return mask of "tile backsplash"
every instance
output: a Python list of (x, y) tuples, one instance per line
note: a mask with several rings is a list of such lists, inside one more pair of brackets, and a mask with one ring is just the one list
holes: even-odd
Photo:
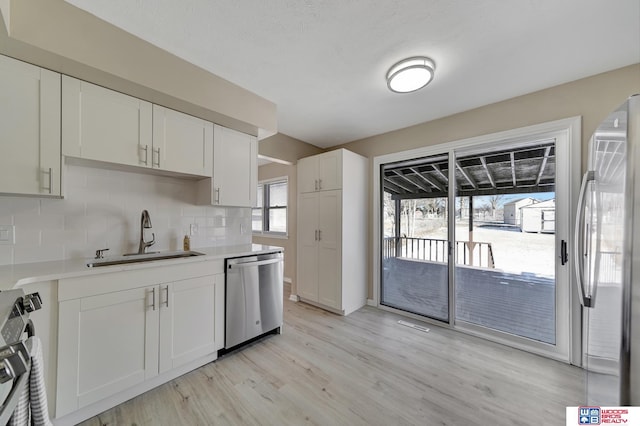
[(251, 243), (251, 208), (200, 206), (195, 204), (196, 194), (195, 181), (178, 178), (117, 171), (66, 164), (65, 187), (65, 199), (53, 199), (0, 196), (0, 225), (13, 225), (15, 229), (15, 243), (11, 245), (0, 245), (0, 265), (79, 258), (92, 258), (97, 249), (110, 248), (106, 255), (117, 255), (137, 251), (140, 234), (140, 219), (142, 210), (148, 209), (153, 227), (145, 230), (145, 239), (150, 240), (153, 232), (156, 242), (149, 250), (181, 250), (184, 235), (189, 234), (191, 225), (196, 225), (191, 240), (192, 250), (201, 247), (226, 246)]

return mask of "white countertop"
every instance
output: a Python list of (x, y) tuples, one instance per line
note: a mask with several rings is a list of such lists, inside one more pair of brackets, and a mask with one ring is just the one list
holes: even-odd
[(86, 263), (92, 259), (74, 259), (59, 261), (39, 262), (0, 266), (0, 291), (38, 282), (83, 276), (95, 275), (114, 272), (148, 268), (175, 263), (184, 263), (208, 261), (266, 253), (283, 251), (282, 247), (254, 244), (223, 247), (195, 248), (192, 250), (205, 255), (185, 258), (167, 259), (117, 265), (95, 267), (89, 268)]

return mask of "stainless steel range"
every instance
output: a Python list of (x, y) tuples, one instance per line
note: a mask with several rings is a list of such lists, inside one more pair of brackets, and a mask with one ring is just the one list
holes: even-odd
[(0, 424), (5, 425), (12, 416), (25, 387), (29, 386), (29, 377), (32, 365), (29, 345), (25, 343), (28, 337), (34, 336), (35, 332), (33, 324), (29, 318), (29, 313), (41, 308), (42, 301), (38, 293), (27, 294), (21, 289), (0, 291), (0, 400), (2, 404), (0, 408)]

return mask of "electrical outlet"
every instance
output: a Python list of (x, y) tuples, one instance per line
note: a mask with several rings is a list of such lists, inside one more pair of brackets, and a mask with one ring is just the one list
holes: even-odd
[(11, 245), (15, 244), (15, 226), (11, 225), (0, 225), (0, 245)]
[(190, 224), (190, 236), (194, 236), (198, 235), (199, 228), (198, 224)]

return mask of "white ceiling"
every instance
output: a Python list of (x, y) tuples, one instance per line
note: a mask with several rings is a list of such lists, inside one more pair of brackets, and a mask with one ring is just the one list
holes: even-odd
[[(278, 108), (278, 128), (280, 132), (321, 147), (328, 147), (420, 123), (631, 64), (640, 62), (640, 0), (228, 0), (65, 0), (188, 61), (276, 103)], [(423, 90), (410, 94), (394, 94), (387, 89), (384, 77), (389, 67), (398, 60), (415, 55), (430, 56), (437, 63), (435, 80)]]

